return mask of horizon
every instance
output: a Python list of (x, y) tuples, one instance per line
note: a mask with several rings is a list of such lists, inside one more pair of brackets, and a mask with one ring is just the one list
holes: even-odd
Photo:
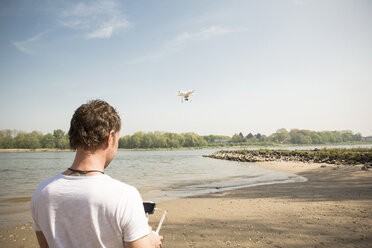
[[(275, 132), (282, 129), (284, 128), (279, 128), (274, 132), (269, 134), (262, 133), (256, 132), (248, 132), (239, 131), (234, 133), (230, 135), (226, 134), (215, 134), (211, 133), (207, 134), (200, 134), (192, 131), (186, 132), (180, 132), (175, 134), (180, 134), (193, 133), (199, 136), (207, 136), (211, 135), (218, 136), (224, 136), (231, 137), (235, 135), (236, 134), (242, 133), (245, 137), (249, 134), (256, 135), (258, 134), (267, 136), (268, 137), (271, 135), (277, 133)], [(360, 132), (355, 132), (351, 130), (311, 130), (298, 128), (284, 129), (289, 132), (292, 130), (303, 130), (315, 132), (338, 132), (342, 133), (346, 132), (350, 132), (354, 134), (361, 134), (362, 137), (372, 137), (372, 135), (363, 136)], [(37, 130), (28, 131), (12, 129), (0, 129), (0, 133), (2, 131), (8, 131), (13, 132), (11, 136), (15, 136), (19, 133), (22, 132), (27, 133), (36, 132), (40, 133), (43, 135), (49, 134), (48, 133), (53, 134), (53, 131), (57, 130), (59, 129), (55, 129), (51, 131), (52, 132), (45, 133), (41, 131)], [(140, 132), (145, 134), (154, 133), (164, 134), (169, 133), (175, 133), (173, 132), (172, 132), (156, 130), (154, 131), (146, 131), (148, 132), (140, 131), (135, 131), (135, 132), (131, 134), (125, 133), (126, 134), (119, 136), (122, 137), (127, 136), (127, 135), (131, 136), (135, 134)], [(61, 129), (67, 136), (68, 131)]]
[[(372, 107), (370, 95), (372, 91), (372, 2), (361, 0), (351, 1), (347, 0), (307, 1), (302, 0), (228, 1), (189, 1), (185, 2), (159, 1), (136, 2), (112, 0), (74, 1), (57, 0), (15, 1), (6, 0), (0, 2), (0, 103), (0, 130), (12, 129), (30, 132), (37, 130), (45, 134), (57, 129), (68, 131), (70, 120), (76, 108), (92, 99), (103, 99), (116, 108), (122, 119), (121, 136), (132, 135), (136, 132), (154, 132), (158, 130), (174, 133), (194, 132), (199, 135), (220, 135), (231, 136), (236, 133), (258, 133), (269, 135), (281, 128), (320, 131), (340, 131), (349, 130), (364, 137), (372, 135)], [(192, 102), (182, 102), (176, 93), (180, 91), (196, 90)]]

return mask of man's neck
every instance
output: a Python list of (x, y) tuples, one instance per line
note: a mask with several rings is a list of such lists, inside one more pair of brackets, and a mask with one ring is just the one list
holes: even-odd
[[(81, 149), (77, 149), (76, 153), (75, 158), (70, 168), (73, 170), (67, 170), (62, 174), (67, 175), (88, 176), (92, 176), (97, 175), (103, 173), (106, 163), (106, 157), (103, 151), (97, 150), (93, 152), (86, 151)], [(97, 171), (95, 172), (88, 172), (90, 171)]]

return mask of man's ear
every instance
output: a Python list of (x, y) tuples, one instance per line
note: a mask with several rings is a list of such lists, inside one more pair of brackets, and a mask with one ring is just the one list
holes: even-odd
[(111, 130), (107, 139), (105, 143), (105, 144), (107, 147), (111, 145), (112, 144), (113, 144), (115, 137), (115, 132), (112, 130)]

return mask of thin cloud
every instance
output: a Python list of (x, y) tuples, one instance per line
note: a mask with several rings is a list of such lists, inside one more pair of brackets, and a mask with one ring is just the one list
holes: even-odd
[(181, 50), (185, 47), (194, 43), (198, 42), (205, 41), (214, 37), (225, 35), (229, 33), (236, 32), (238, 31), (229, 30), (221, 27), (215, 26), (211, 26), (213, 27), (206, 28), (200, 31), (194, 32), (185, 32), (181, 34), (176, 36), (164, 45), (163, 49), (156, 52), (146, 55), (135, 58), (128, 61), (122, 65), (133, 65), (143, 63), (150, 63), (157, 62), (161, 60), (165, 57), (171, 54)]
[(109, 26), (107, 27), (103, 27), (92, 32), (87, 34), (87, 37), (90, 38), (110, 38), (113, 32), (113, 27)]
[(86, 37), (91, 39), (96, 38), (109, 38), (116, 32), (120, 30), (131, 26), (130, 22), (125, 18), (119, 7), (117, 2), (109, 0), (105, 0), (101, 1), (97, 1), (90, 4), (80, 3), (71, 5), (61, 12), (59, 22), (63, 26), (71, 29), (78, 30), (84, 30)]
[(15, 41), (11, 43), (19, 50), (19, 51), (27, 54), (34, 55), (37, 53), (31, 48), (33, 44), (42, 39), (42, 37), (48, 32), (46, 31), (43, 32), (39, 33), (32, 37), (26, 40), (22, 41)]
[(213, 26), (208, 28), (197, 32), (185, 32), (179, 35), (173, 39), (170, 43), (172, 45), (179, 45), (184, 44), (190, 42), (201, 41), (206, 40), (213, 37), (218, 36), (224, 35), (233, 32), (230, 30), (228, 30), (224, 28), (216, 26)]

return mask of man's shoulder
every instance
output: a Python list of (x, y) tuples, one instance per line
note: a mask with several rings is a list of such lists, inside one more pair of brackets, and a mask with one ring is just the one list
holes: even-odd
[(46, 188), (51, 184), (56, 181), (62, 177), (62, 174), (57, 174), (57, 175), (47, 179), (41, 182), (38, 186), (33, 194), (32, 199), (33, 201), (39, 194), (40, 196), (41, 191), (42, 191)]
[(136, 192), (137, 190), (134, 186), (130, 185), (116, 179), (109, 177), (111, 176), (105, 175), (105, 177), (102, 177), (103, 181), (104, 179), (107, 186), (109, 185), (115, 188), (115, 189), (127, 191)]
[(123, 195), (123, 194), (127, 195), (138, 194), (138, 190), (134, 187), (118, 180), (114, 179), (107, 175), (94, 176), (90, 177), (82, 177), (66, 176), (62, 174), (59, 174), (55, 176), (45, 180), (39, 184), (33, 195), (33, 199), (34, 198), (40, 195), (50, 194), (54, 194), (64, 192), (74, 191), (78, 188), (88, 190), (88, 191), (94, 189), (96, 193), (114, 195), (114, 194)]
[(62, 176), (62, 174), (58, 174), (41, 182), (38, 186), (36, 190), (36, 191), (40, 191), (41, 190), (46, 186), (61, 178)]
[[(130, 201), (134, 199), (139, 198), (140, 194), (136, 188), (130, 185), (120, 181), (116, 179), (114, 179), (107, 175), (103, 175), (91, 180), (90, 179), (89, 188), (88, 192), (89, 192), (88, 198), (94, 196), (95, 201), (107, 204), (111, 204), (115, 205), (119, 202), (123, 202)], [(94, 191), (91, 190), (94, 189)]]

